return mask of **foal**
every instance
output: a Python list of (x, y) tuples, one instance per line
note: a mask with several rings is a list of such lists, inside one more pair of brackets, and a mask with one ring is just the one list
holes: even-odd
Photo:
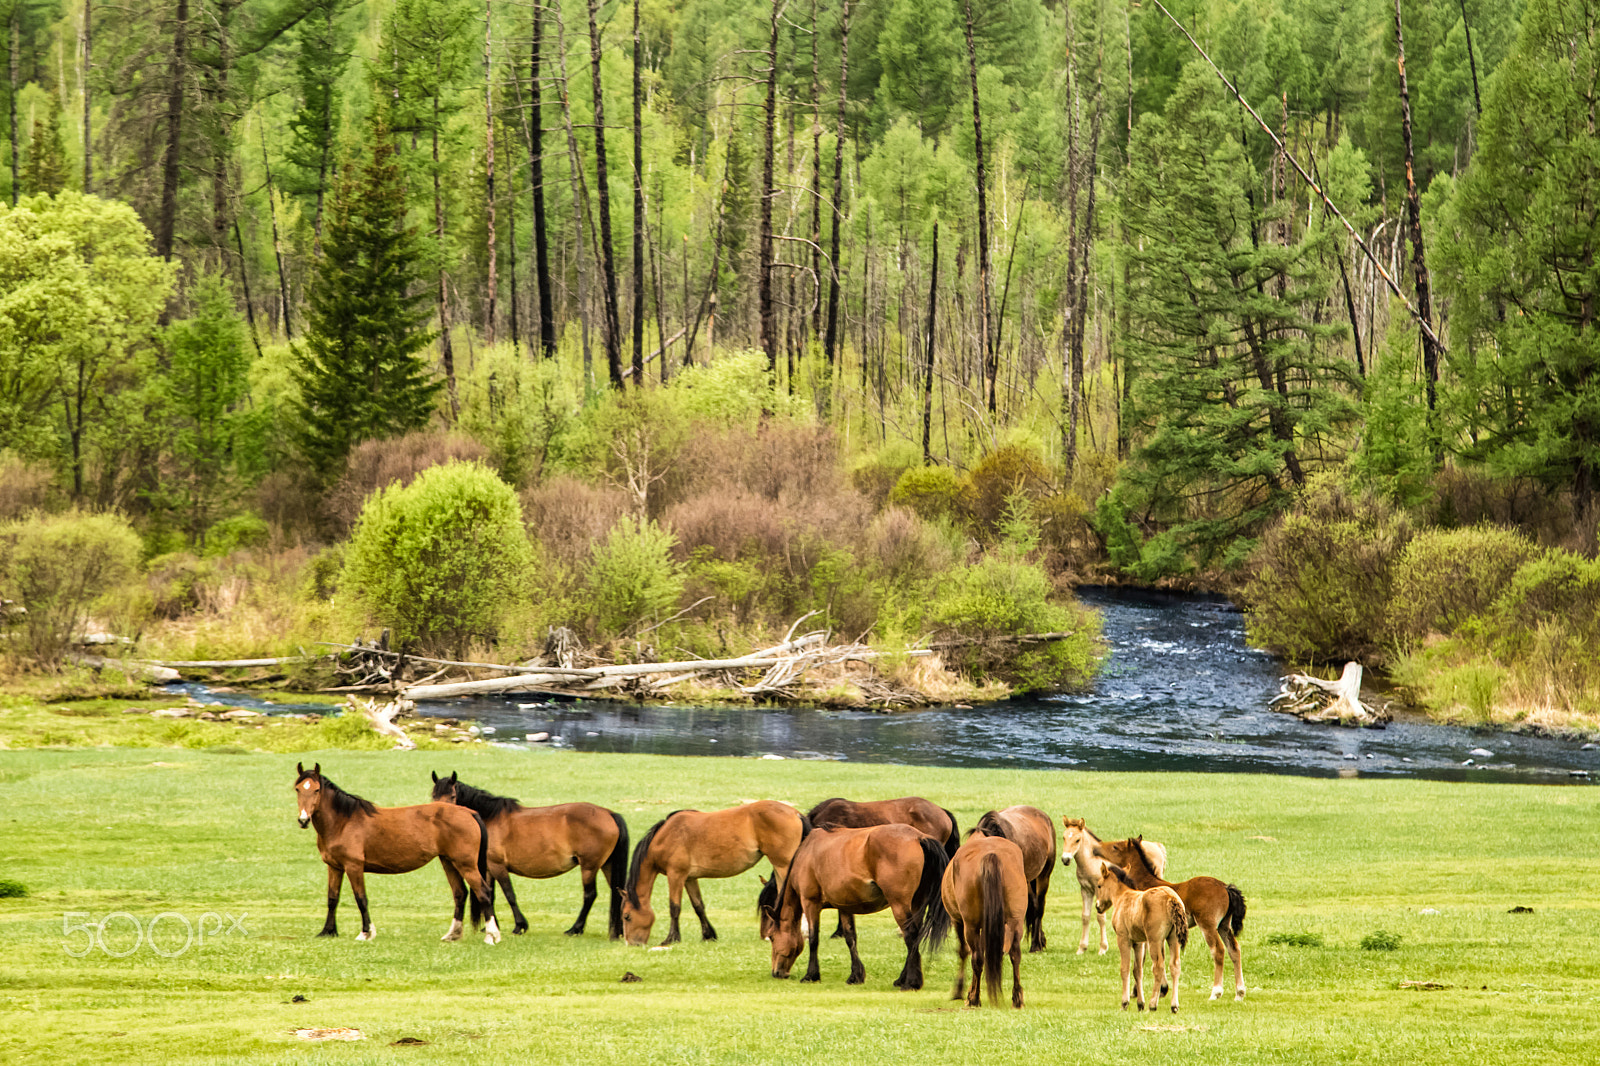
[[(1108, 863), (1096, 892), (1096, 908), (1102, 913), (1111, 909), (1112, 925), (1116, 933), (1121, 961), (1122, 987), (1121, 1006), (1126, 1011), (1130, 996), (1130, 955), (1133, 966), (1132, 982), (1139, 1009), (1154, 1011), (1158, 1008), (1160, 997), (1168, 992), (1167, 971), (1163, 963), (1163, 945), (1170, 951), (1170, 1004), (1172, 1013), (1178, 1012), (1182, 952), (1187, 942), (1188, 917), (1176, 892), (1163, 886), (1141, 891), (1133, 888), (1133, 882), (1120, 867)], [(1151, 950), (1153, 968), (1159, 989), (1155, 996), (1147, 997), (1144, 984), (1144, 965), (1147, 944)]]

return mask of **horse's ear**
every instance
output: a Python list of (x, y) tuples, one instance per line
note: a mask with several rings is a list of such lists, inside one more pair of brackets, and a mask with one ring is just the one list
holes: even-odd
[(437, 773), (430, 771), (433, 783), (437, 783), (439, 780)]
[(456, 784), (458, 780), (458, 776), (457, 772), (453, 771), (450, 778), (450, 781), (452, 785)]
[(312, 771), (312, 775), (316, 776), (320, 776), (320, 762), (315, 763)]
[(302, 763), (297, 762), (297, 775), (303, 776), (305, 772)]
[(768, 879), (758, 874), (758, 881), (764, 886), (768, 883)]

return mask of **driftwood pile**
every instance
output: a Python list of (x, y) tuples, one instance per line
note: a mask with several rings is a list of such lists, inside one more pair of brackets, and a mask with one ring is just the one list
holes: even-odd
[(1306, 721), (1368, 727), (1380, 725), (1388, 721), (1391, 716), (1386, 708), (1376, 709), (1362, 702), (1360, 696), (1363, 668), (1357, 663), (1348, 661), (1338, 681), (1330, 681), (1303, 674), (1292, 674), (1280, 679), (1282, 683), (1280, 693), (1269, 704), (1275, 708), (1295, 715)]

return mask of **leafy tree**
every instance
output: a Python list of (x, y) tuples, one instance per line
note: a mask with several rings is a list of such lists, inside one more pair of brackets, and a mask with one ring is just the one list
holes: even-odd
[(22, 646), (42, 662), (56, 659), (87, 621), (90, 608), (135, 572), (141, 549), (140, 540), (123, 517), (111, 514), (70, 513), (36, 517), (0, 525), (0, 596), (13, 599), (27, 610), (20, 623)]
[[(1591, 518), (1600, 498), (1600, 276), (1596, 266), (1600, 235), (1593, 222), (1594, 204), (1600, 196), (1600, 142), (1594, 137), (1590, 86), (1600, 74), (1600, 51), (1592, 37), (1571, 28), (1600, 24), (1598, 0), (1529, 0), (1515, 50), (1488, 85), (1477, 156), (1460, 182), (1443, 225), (1454, 240), (1441, 241), (1445, 288), (1456, 297), (1452, 321), (1463, 382), (1477, 402), (1469, 417), (1467, 454), (1504, 473), (1534, 478), (1551, 489), (1570, 489), (1578, 519)], [(1459, 356), (1474, 340), (1491, 349), (1469, 364)], [(1587, 523), (1590, 549), (1594, 548), (1595, 524)]]
[(883, 69), (878, 91), (891, 115), (897, 114), (909, 118), (924, 136), (936, 139), (946, 127), (962, 96), (962, 36), (958, 26), (956, 4), (950, 0), (894, 0), (877, 40), (877, 53)]
[(415, 229), (406, 223), (406, 193), (387, 126), (380, 120), (374, 123), (367, 161), (359, 173), (348, 163), (335, 194), (322, 257), (309, 292), (310, 307), (304, 347), (297, 346), (302, 451), (322, 477), (331, 475), (353, 445), (364, 440), (398, 435), (428, 423), (441, 387), (420, 354), (435, 337), (425, 327), (428, 297), (417, 280), (419, 256)]
[(53, 195), (68, 187), (68, 164), (61, 138), (60, 105), (53, 95), (45, 116), (35, 118), (28, 160), (22, 175), (22, 185), (28, 192)]
[(469, 640), (492, 638), (505, 611), (522, 593), (532, 565), (532, 550), (523, 527), (520, 505), (513, 490), (483, 465), (455, 462), (428, 468), (406, 487), (395, 484), (368, 499), (352, 535), (340, 587), (351, 591), (373, 622), (390, 628), (401, 647), (447, 651), (463, 658)]

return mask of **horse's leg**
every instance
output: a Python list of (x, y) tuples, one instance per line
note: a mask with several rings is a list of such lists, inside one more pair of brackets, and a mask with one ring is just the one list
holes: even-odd
[(1217, 927), (1208, 921), (1199, 924), (1211, 953), (1214, 964), (1213, 986), (1208, 1001), (1214, 1001), (1222, 996), (1226, 954), (1221, 936)]
[(452, 921), (447, 933), (440, 939), (445, 942), (455, 942), (461, 939), (463, 931), (463, 915), (468, 893), (468, 889), (462, 876), (447, 858), (442, 858), (441, 862), (452, 893), (454, 905)]
[(485, 932), (484, 940), (486, 944), (493, 945), (501, 941), (502, 937), (493, 906), (493, 881), (481, 877), (475, 862), (457, 869), (473, 895), (478, 907), (473, 919), (475, 929), (479, 926), (480, 918)]
[(1107, 953), (1108, 949), (1108, 944), (1106, 930), (1106, 918), (1104, 913), (1097, 912), (1097, 916), (1099, 928), (1099, 954), (1103, 955)]
[(920, 947), (920, 922), (910, 908), (909, 901), (891, 906), (891, 911), (898, 925), (907, 948), (907, 957), (901, 976), (895, 981), (895, 987), (908, 991), (920, 989), (924, 983)]
[(1147, 949), (1151, 964), (1151, 974), (1155, 991), (1147, 994), (1147, 1007), (1153, 1013), (1158, 1010), (1161, 998), (1168, 993), (1168, 975), (1166, 971), (1164, 953), (1164, 938), (1152, 938), (1148, 943)]
[(512, 913), (514, 921), (513, 934), (520, 935), (526, 932), (529, 925), (519, 906), (508, 869), (502, 866), (498, 868), (494, 867), (490, 868), (491, 877), (500, 887)]
[(973, 973), (971, 986), (968, 993), (966, 1005), (970, 1008), (977, 1008), (981, 1006), (982, 999), (981, 992), (984, 968), (988, 963), (985, 953), (984, 931), (981, 925), (975, 924), (971, 928), (972, 933), (971, 956)]
[(1076, 954), (1082, 954), (1086, 952), (1090, 943), (1090, 933), (1092, 922), (1094, 896), (1092, 892), (1080, 884), (1080, 891), (1082, 906), (1082, 933), (1080, 942)]
[(1169, 948), (1171, 956), (1171, 991), (1170, 1008), (1173, 1013), (1177, 1013), (1179, 1009), (1179, 992), (1181, 981), (1181, 948), (1177, 939), (1177, 933), (1175, 929), (1169, 936)]
[(951, 912), (951, 935), (955, 938), (958, 948), (958, 962), (954, 987), (951, 997), (952, 1001), (964, 999), (965, 983), (965, 972), (970, 951), (966, 938), (965, 927), (959, 916)]
[(364, 867), (359, 864), (346, 865), (345, 873), (350, 882), (361, 917), (361, 931), (356, 939), (363, 941), (374, 940), (376, 935), (375, 927), (370, 918), (364, 882)]
[(1132, 950), (1130, 942), (1119, 933), (1118, 938), (1122, 982), (1121, 1001), (1121, 1006), (1123, 1010), (1127, 1009), (1130, 997), (1130, 958)]
[(597, 897), (596, 878), (598, 867), (581, 868), (582, 888), (583, 892), (581, 909), (573, 925), (565, 931), (567, 936), (578, 936), (584, 932), (588, 916)]
[[(809, 958), (807, 970), (801, 982), (820, 982), (820, 971), (818, 954), (820, 935), (820, 916), (821, 908), (820, 901), (802, 900), (802, 911), (808, 938)], [(850, 941), (854, 940), (852, 927), (847, 936)]]
[(856, 925), (853, 921), (845, 922), (842, 914), (839, 927), (844, 930), (844, 939), (850, 955), (851, 963), (850, 973), (847, 979), (847, 984), (860, 984), (865, 982), (865, 971), (863, 962), (858, 952), (858, 941)]
[(668, 936), (661, 944), (665, 945), (677, 943), (681, 941), (680, 928), (681, 904), (684, 885), (684, 881), (669, 872), (668, 877), (670, 926)]
[(1007, 951), (1010, 957), (1013, 974), (1013, 980), (1012, 1003), (1014, 1008), (1021, 1009), (1024, 1004), (1023, 992), (1020, 980), (1020, 971), (1022, 931), (1019, 927), (1008, 931), (1008, 940)]
[(332, 937), (337, 936), (336, 920), (336, 912), (339, 900), (343, 878), (343, 868), (329, 863), (328, 869), (327, 913), (324, 928), (316, 935), (320, 937)]
[(709, 921), (700, 890), (698, 879), (689, 879), (687, 883), (688, 892), (692, 906), (700, 922), (703, 940), (717, 940), (717, 933)]
[(1146, 945), (1143, 941), (1132, 946), (1133, 962), (1133, 997), (1136, 1001), (1138, 1011), (1146, 1010), (1145, 995), (1145, 975), (1147, 959)]
[(1047, 866), (1041, 876), (1035, 881), (1037, 902), (1032, 926), (1030, 928), (1030, 952), (1039, 952), (1045, 950), (1047, 943), (1043, 922), (1049, 888), (1051, 868)]
[(1242, 971), (1242, 952), (1236, 938), (1225, 924), (1228, 919), (1224, 918), (1224, 924), (1219, 927), (1219, 932), (1230, 955), (1234, 964), (1234, 973), (1236, 989), (1235, 1001), (1239, 1001), (1244, 999), (1246, 995), (1246, 987)]

